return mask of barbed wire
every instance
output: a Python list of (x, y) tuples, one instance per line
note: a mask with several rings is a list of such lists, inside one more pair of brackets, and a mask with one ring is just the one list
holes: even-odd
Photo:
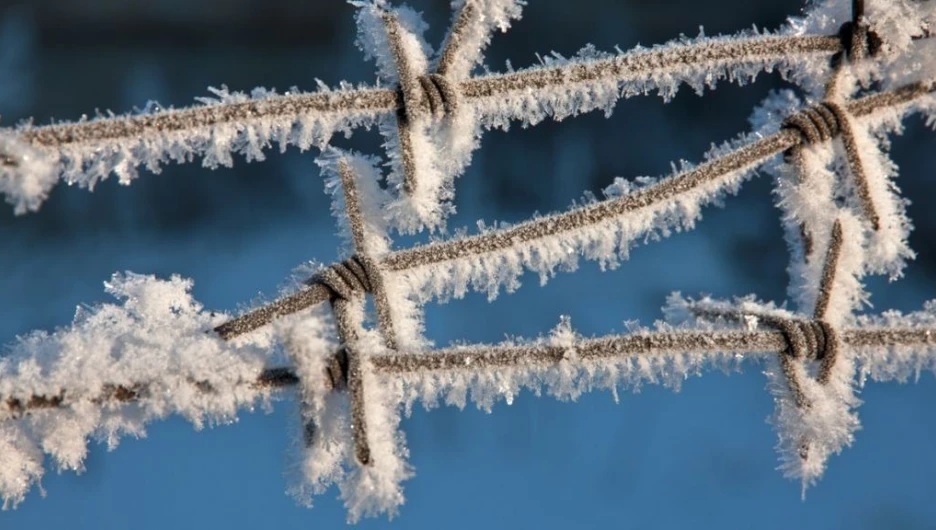
[[(381, 259), (381, 265), (394, 272), (472, 257), (599, 223), (613, 217), (625, 216), (643, 208), (672, 200), (677, 196), (736, 171), (762, 162), (792, 148), (816, 141), (829, 141), (833, 136), (812, 137), (796, 124), (808, 114), (809, 109), (790, 117), (782, 130), (703, 164), (696, 168), (663, 180), (629, 195), (585, 206), (558, 215), (527, 221), (507, 228), (492, 230), (480, 235), (440, 242), (436, 242), (392, 252)], [(229, 339), (262, 327), (277, 318), (291, 314), (328, 300), (328, 290), (312, 278), (306, 289), (255, 309), (246, 314), (217, 326), (215, 330), (222, 338)], [(847, 104), (847, 111), (854, 116), (866, 116), (877, 110), (894, 108), (936, 91), (936, 81), (916, 83), (885, 92), (865, 96)]]
[[(880, 368), (860, 351), (926, 350), (936, 343), (936, 322), (884, 324), (879, 320), (849, 320), (860, 277), (868, 270), (887, 269), (900, 260), (899, 249), (883, 257), (884, 265), (867, 266), (850, 255), (872, 234), (894, 229), (893, 213), (879, 191), (881, 178), (864, 149), (857, 120), (883, 115), (882, 123), (916, 109), (936, 92), (936, 78), (908, 79), (901, 83), (870, 83), (858, 67), (878, 58), (889, 42), (868, 23), (863, 0), (852, 2), (851, 16), (834, 35), (750, 35), (699, 39), (605, 56), (585, 55), (523, 70), (469, 77), (494, 24), (518, 16), (519, 4), (465, 0), (460, 2), (433, 69), (412, 43), (413, 35), (397, 13), (381, 2), (361, 6), (360, 24), (374, 23), (387, 54), (377, 64), (395, 77), (395, 88), (344, 86), (312, 93), (234, 97), (221, 91), (219, 102), (140, 115), (100, 117), (80, 122), (0, 129), (0, 159), (9, 179), (29, 177), (14, 173), (46, 155), (57, 177), (109, 150), (160, 152), (154, 161), (131, 157), (93, 170), (92, 179), (134, 164), (154, 164), (168, 156), (182, 162), (212, 150), (207, 139), (224, 125), (255, 136), (247, 143), (268, 145), (272, 138), (306, 147), (312, 137), (292, 134), (303, 118), (353, 127), (383, 119), (395, 120), (394, 126), (381, 131), (392, 140), (390, 157), (398, 164), (399, 197), (384, 198), (385, 190), (371, 190), (356, 156), (340, 154), (333, 163), (354, 255), (317, 273), (297, 292), (199, 332), (234, 344), (270, 323), (329, 302), (336, 329), (337, 348), (313, 355), (285, 339), (291, 365), (200, 378), (192, 366), (181, 366), (182, 385), (202, 397), (230, 392), (236, 404), (268, 399), (278, 389), (298, 386), (307, 452), (343, 450), (363, 474), (387, 474), (390, 489), (355, 493), (376, 498), (363, 512), (392, 511), (402, 502), (397, 483), (407, 477), (391, 432), (397, 420), (377, 408), (395, 409), (402, 402), (436, 400), (445, 387), (464, 389), (487, 379), (512, 381), (497, 391), (509, 395), (516, 386), (550, 385), (556, 395), (569, 396), (598, 387), (614, 387), (620, 377), (655, 380), (684, 376), (705, 366), (754, 358), (776, 363), (783, 384), (777, 386), (784, 464), (806, 483), (819, 476), (826, 457), (851, 439), (823, 439), (824, 408), (813, 405), (823, 400), (833, 403), (837, 421), (851, 421), (853, 365), (865, 361), (869, 373)], [(408, 302), (387, 279), (419, 269), (449, 276), (453, 266), (509, 250), (528, 257), (558, 237), (652, 223), (644, 218), (681, 201), (697, 201), (740, 185), (740, 177), (782, 154), (800, 180), (790, 185), (798, 191), (808, 184), (816, 158), (835, 140), (843, 143), (841, 170), (848, 174), (855, 197), (825, 201), (826, 216), (798, 222), (810, 302), (797, 313), (754, 302), (670, 301), (670, 311), (687, 313), (684, 324), (594, 338), (580, 337), (563, 324), (550, 337), (527, 343), (479, 344), (438, 349), (422, 348), (412, 340), (412, 319), (396, 306)], [(510, 226), (391, 251), (387, 229), (407, 230), (407, 224), (372, 218), (370, 201), (387, 210), (432, 186), (417, 150), (439, 147), (423, 139), (427, 127), (451, 126), (465, 107), (474, 109), (476, 122), (494, 127), (519, 116), (520, 111), (487, 104), (490, 100), (531, 99), (542, 106), (537, 113), (564, 117), (655, 88), (667, 95), (666, 78), (700, 87), (753, 70), (769, 69), (813, 57), (828, 58), (818, 103), (789, 108), (782, 121), (718, 151), (702, 163), (623, 194)], [(39, 392), (26, 385), (0, 396), (0, 421), (23, 420), (52, 411), (90, 406), (108, 410), (153, 399), (159, 380), (124, 378), (97, 387)], [(600, 92), (610, 82), (614, 95), (563, 108), (554, 91)], [(325, 395), (346, 394), (350, 413), (339, 428)], [(373, 294), (377, 329), (364, 327), (364, 299)], [(348, 429), (351, 441), (331, 439), (328, 429)], [(22, 204), (35, 209), (42, 198), (31, 197)], [(419, 227), (433, 225), (432, 216), (422, 216)], [(541, 257), (536, 265), (548, 271), (550, 259)], [(843, 86), (861, 85), (856, 98)], [(700, 81), (691, 77), (696, 70), (709, 73)], [(266, 132), (245, 132), (253, 122)], [(313, 469), (309, 482), (325, 480)], [(910, 40), (928, 39), (928, 30)], [(147, 138), (170, 138), (163, 145)]]
[[(503, 368), (542, 368), (571, 360), (596, 362), (648, 356), (664, 357), (692, 353), (719, 353), (746, 359), (755, 359), (761, 356), (787, 354), (799, 347), (796, 334), (770, 329), (765, 330), (640, 332), (583, 339), (570, 345), (472, 345), (409, 353), (403, 352), (370, 356), (368, 361), (378, 375), (405, 377), (411, 374), (441, 372), (475, 372), (482, 369)], [(936, 328), (869, 328), (839, 329), (841, 343), (849, 348), (914, 347), (936, 345)], [(58, 395), (34, 395), (26, 397), (0, 397), (5, 408), (0, 420), (15, 419), (29, 413), (49, 409), (73, 406), (77, 403), (64, 388)], [(255, 379), (238, 381), (244, 390), (262, 394), (299, 385), (301, 380), (291, 366), (265, 368)], [(145, 380), (127, 385), (107, 385), (95, 396), (86, 398), (90, 403), (105, 406), (109, 403), (127, 403), (146, 398), (148, 385)], [(348, 383), (343, 351), (332, 354), (325, 392), (342, 388)], [(193, 381), (189, 383), (200, 392), (210, 393), (214, 390), (207, 381)], [(699, 316), (727, 316), (720, 313), (707, 315), (699, 310)]]
[[(145, 136), (179, 132), (224, 124), (243, 124), (255, 119), (322, 114), (337, 114), (347, 118), (374, 114), (394, 114), (406, 108), (406, 92), (372, 87), (304, 94), (269, 95), (258, 101), (219, 103), (181, 109), (163, 109), (150, 114), (131, 116), (97, 117), (87, 121), (23, 127), (14, 133), (21, 139), (38, 147), (59, 148), (75, 144), (117, 140), (136, 140)], [(767, 59), (784, 59), (804, 55), (832, 55), (842, 50), (842, 40), (837, 36), (780, 36), (766, 35), (740, 40), (709, 41), (679, 45), (666, 49), (621, 53), (612, 58), (586, 63), (571, 62), (566, 65), (479, 76), (460, 82), (457, 94), (468, 101), (489, 98), (503, 98), (515, 93), (537, 97), (548, 89), (582, 83), (644, 79), (655, 73), (688, 65), (707, 66), (711, 69)], [(419, 91), (422, 87), (410, 87), (409, 91)]]

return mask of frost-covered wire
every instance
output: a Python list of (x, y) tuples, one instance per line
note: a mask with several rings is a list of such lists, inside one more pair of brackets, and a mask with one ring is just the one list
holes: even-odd
[[(801, 144), (831, 137), (812, 138), (800, 128), (790, 126), (797, 120), (792, 120), (781, 130), (715, 157), (696, 167), (635, 189), (626, 188), (602, 201), (591, 203), (564, 213), (538, 218), (501, 229), (495, 229), (477, 235), (437, 242), (388, 253), (381, 260), (384, 267), (399, 274), (414, 292), (427, 293), (422, 296), (460, 296), (469, 286), (486, 291), (493, 296), (501, 285), (516, 286), (523, 267), (529, 267), (547, 278), (557, 265), (566, 265), (580, 255), (614, 266), (619, 254), (628, 251), (635, 240), (647, 232), (690, 228), (698, 216), (699, 206), (712, 200), (725, 190), (732, 190), (749, 171), (764, 161)], [(918, 83), (889, 92), (867, 96), (848, 103), (847, 109), (853, 116), (869, 116), (876, 112), (903, 113), (915, 100), (932, 97), (936, 82)], [(248, 331), (269, 322), (266, 308), (259, 308), (218, 330), (225, 336), (233, 336), (230, 330), (236, 327)]]
[[(61, 179), (90, 189), (113, 172), (126, 185), (136, 178), (139, 165), (155, 173), (167, 162), (187, 163), (200, 156), (204, 167), (231, 166), (234, 153), (244, 155), (248, 161), (265, 159), (264, 149), (277, 143), (281, 150), (292, 144), (303, 150), (325, 146), (335, 132), (349, 134), (355, 128), (371, 125), (406, 108), (405, 94), (379, 87), (355, 87), (343, 82), (336, 90), (321, 84), (318, 91), (279, 94), (258, 87), (249, 94), (211, 88), (214, 97), (199, 98), (201, 105), (180, 109), (159, 109), (136, 115), (104, 115), (81, 121), (37, 126), (27, 124), (0, 130), (0, 152), (19, 163), (0, 168), (0, 190), (19, 214), (38, 209), (53, 186)], [(664, 46), (603, 55), (588, 47), (576, 59), (550, 59), (546, 64), (519, 71), (461, 79), (469, 70), (468, 66), (448, 67), (459, 98), (467, 102), (461, 118), (452, 121), (464, 133), (455, 135), (448, 143), (468, 135), (469, 141), (456, 150), (455, 164), (448, 172), (459, 173), (466, 163), (479, 125), (506, 127), (512, 119), (534, 124), (549, 115), (557, 119), (602, 107), (608, 112), (617, 99), (656, 90), (671, 96), (680, 83), (689, 83), (697, 90), (723, 76), (740, 82), (765, 69), (771, 69), (799, 57), (827, 57), (842, 48), (837, 36), (745, 35), (740, 37), (706, 38), (677, 41)], [(498, 21), (501, 28), (519, 12), (509, 7)], [(465, 47), (476, 54), (485, 38), (474, 34), (469, 39), (478, 49)], [(411, 220), (402, 228), (415, 231), (421, 222)], [(387, 74), (384, 83), (398, 82), (395, 74)], [(418, 141), (412, 150), (428, 157)], [(415, 41), (408, 49), (419, 54), (420, 46)], [(384, 9), (367, 4), (360, 9)], [(28, 162), (38, 156), (42, 165)], [(420, 89), (413, 86), (411, 94), (420, 94)], [(439, 213), (430, 216), (440, 223)], [(394, 136), (395, 125), (386, 134)], [(368, 40), (364, 51), (373, 47)]]
[[(232, 421), (239, 410), (267, 404), (276, 389), (296, 386), (303, 424), (291, 493), (305, 503), (335, 483), (351, 520), (380, 513), (395, 514), (404, 500), (402, 483), (413, 475), (399, 422), (415, 403), (464, 405), (469, 399), (486, 410), (526, 388), (568, 400), (594, 389), (638, 388), (642, 383), (678, 384), (707, 368), (735, 369), (743, 358), (762, 359), (773, 396), (781, 469), (807, 486), (821, 477), (829, 457), (851, 444), (858, 426), (856, 389), (867, 380), (901, 380), (936, 368), (936, 323), (932, 304), (909, 316), (889, 311), (875, 317), (858, 314), (869, 298), (863, 282), (870, 273), (898, 277), (913, 253), (906, 241), (910, 226), (886, 151), (905, 114), (922, 113), (931, 126), (936, 118), (936, 63), (930, 29), (936, 21), (936, 4), (904, 0), (819, 0), (777, 32), (688, 39), (608, 55), (587, 47), (571, 59), (554, 55), (525, 70), (471, 77), (495, 31), (505, 30), (520, 16), (521, 0), (454, 0), (452, 25), (437, 53), (423, 37), (426, 26), (418, 12), (379, 0), (356, 0), (359, 48), (377, 64), (378, 85), (279, 95), (259, 89), (248, 95), (220, 90), (196, 107), (0, 131), (0, 189), (19, 212), (37, 208), (58, 179), (90, 187), (114, 171), (127, 184), (140, 164), (156, 172), (162, 163), (203, 157), (205, 166), (230, 165), (235, 152), (260, 161), (270, 143), (323, 148), (319, 161), (346, 244), (344, 260), (318, 270), (301, 289), (235, 318), (206, 311), (190, 295), (191, 282), (175, 277), (167, 281), (132, 274), (115, 275), (107, 288), (119, 301), (81, 310), (71, 326), (21, 337), (0, 360), (0, 497), (14, 507), (44, 474), (44, 453), (61, 469), (81, 469), (92, 437), (114, 446), (123, 434), (141, 436), (148, 421), (177, 413), (200, 425)], [(435, 348), (422, 334), (422, 304), (431, 298), (515, 288), (524, 269), (538, 271), (545, 282), (558, 267), (574, 268), (581, 256), (615, 268), (636, 240), (694, 227), (702, 207), (734, 191), (759, 166), (771, 173), (789, 244), (792, 309), (748, 297), (728, 302), (672, 296), (665, 309), (668, 322), (618, 335), (587, 339), (574, 331), (567, 317), (540, 339)], [(774, 68), (800, 87), (803, 99), (788, 90), (771, 95), (752, 117), (753, 132), (711, 151), (700, 166), (684, 165), (668, 178), (614, 181), (601, 201), (589, 199), (563, 213), (406, 249), (393, 250), (392, 233), (440, 230), (452, 209), (453, 179), (464, 170), (484, 128), (531, 124), (613, 106), (619, 98), (657, 90), (666, 100), (684, 83), (701, 92), (722, 79), (742, 82)], [(377, 124), (385, 139), (386, 160), (327, 148), (332, 134)], [(374, 295), (375, 329), (366, 328), (365, 295)], [(270, 351), (287, 363), (270, 368)]]

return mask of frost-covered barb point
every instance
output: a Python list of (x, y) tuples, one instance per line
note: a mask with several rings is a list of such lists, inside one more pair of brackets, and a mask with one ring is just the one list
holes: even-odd
[(690, 314), (693, 318), (727, 325), (740, 324), (748, 329), (757, 329), (762, 326), (780, 330), (787, 346), (777, 357), (770, 360), (765, 371), (777, 406), (773, 421), (778, 433), (778, 449), (785, 476), (801, 480), (804, 488), (818, 480), (825, 468), (828, 458), (850, 444), (859, 425), (855, 409), (860, 403), (855, 394), (855, 355), (847, 346), (851, 343), (847, 332), (839, 327), (843, 321), (849, 321), (854, 304), (848, 305), (848, 292), (854, 290), (853, 268), (848, 265), (862, 252), (858, 244), (861, 225), (855, 220), (845, 223), (840, 219), (836, 219), (827, 237), (826, 250), (820, 261), (814, 310), (810, 316), (801, 316), (749, 298), (730, 303), (709, 300), (687, 301), (676, 298), (671, 301), (672, 310)]
[(461, 102), (460, 75), (467, 76), (467, 71), (459, 73), (459, 64), (476, 62), (474, 58), (463, 58), (463, 54), (480, 53), (481, 43), (471, 42), (485, 39), (476, 35), (486, 19), (472, 2), (462, 5), (440, 55), (435, 72), (430, 72), (430, 46), (420, 37), (426, 26), (417, 15), (407, 8), (390, 9), (382, 2), (368, 3), (360, 1), (358, 18), (359, 44), (368, 56), (375, 58), (383, 81), (397, 85), (402, 104), (395, 117), (382, 120), (380, 129), (386, 140), (391, 170), (387, 180), (399, 196), (399, 200), (387, 205), (394, 227), (404, 232), (414, 232), (424, 229), (435, 230), (443, 227), (445, 218), (452, 210), (453, 179), (463, 171), (480, 134), (473, 109)]
[(419, 14), (408, 8), (390, 8), (383, 2), (354, 2), (358, 9), (358, 44), (367, 57), (372, 57), (376, 61), (381, 82), (396, 85), (400, 104), (395, 114), (381, 120), (380, 127), (389, 157), (390, 173), (386, 179), (398, 197), (385, 208), (394, 227), (404, 232), (416, 232), (427, 227), (433, 230), (440, 227), (449, 208), (444, 203), (451, 198), (451, 189), (444, 189), (438, 163), (438, 149), (434, 146), (430, 131), (436, 101), (444, 95), (427, 76), (431, 50), (421, 36), (426, 27)]
[(519, 0), (454, 0), (452, 4), (453, 12), (453, 21), (447, 34), (436, 64), (436, 73), (442, 76), (460, 80), (468, 78), (474, 68), (482, 62), (484, 49), (490, 44), (493, 32), (497, 30), (505, 33), (509, 28), (512, 21), (521, 18), (522, 9), (526, 2)]
[(769, 304), (763, 304), (750, 297), (728, 302), (705, 299), (694, 301), (676, 297), (670, 299), (668, 313), (682, 321), (688, 320), (717, 329), (741, 327), (750, 331), (766, 328), (780, 331), (784, 345), (776, 356), (769, 356), (764, 373), (768, 376), (768, 387), (775, 397), (776, 411), (772, 418), (778, 437), (777, 449), (784, 475), (801, 480), (804, 488), (817, 480), (824, 470), (828, 458), (850, 444), (859, 425), (854, 409), (860, 403), (854, 394), (854, 361), (847, 348), (854, 339), (847, 334), (853, 330), (841, 330), (821, 319), (797, 315)]

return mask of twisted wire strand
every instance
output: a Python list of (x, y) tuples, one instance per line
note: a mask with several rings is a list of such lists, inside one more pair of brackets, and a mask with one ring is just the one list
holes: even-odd
[(460, 96), (458, 92), (457, 85), (451, 82), (444, 76), (438, 73), (431, 73), (419, 77), (419, 81), (427, 98), (430, 114), (437, 120), (454, 113), (458, 109)]
[[(545, 344), (519, 345), (515, 344), (462, 346), (415, 353), (403, 352), (373, 356), (369, 359), (375, 374), (385, 377), (404, 377), (417, 373), (462, 372), (501, 368), (542, 368), (555, 365), (566, 359), (566, 350), (573, 347), (579, 360), (599, 362), (642, 356), (667, 356), (688, 353), (710, 353), (719, 352), (740, 354), (750, 357), (781, 354), (789, 349), (789, 341), (782, 331), (769, 329), (752, 331), (740, 330), (649, 332), (581, 339), (571, 346), (561, 346)], [(936, 328), (851, 328), (838, 331), (838, 336), (842, 345), (852, 348), (877, 347), (936, 347)], [(72, 406), (85, 397), (74, 396), (67, 388), (54, 395), (32, 395), (0, 396), (0, 420), (11, 419), (46, 410)], [(253, 380), (238, 381), (243, 388), (263, 395), (299, 384), (299, 378), (291, 367), (268, 367)], [(105, 385), (99, 394), (89, 400), (96, 404), (133, 402), (147, 397), (149, 382), (140, 381), (132, 385)], [(212, 392), (210, 384), (193, 380), (191, 384), (200, 392)], [(334, 364), (344, 363), (339, 350), (332, 358)]]
[[(94, 118), (90, 121), (59, 123), (9, 130), (21, 139), (37, 147), (56, 148), (113, 140), (134, 139), (154, 134), (167, 134), (233, 123), (248, 123), (261, 118), (268, 119), (290, 116), (339, 115), (348, 117), (392, 113), (405, 107), (403, 96), (397, 90), (377, 88), (360, 88), (352, 90), (269, 96), (263, 99), (234, 103), (219, 103), (179, 109), (167, 109), (151, 114)], [(489, 74), (460, 81), (451, 88), (468, 102), (491, 97), (510, 97), (518, 93), (540, 97), (548, 90), (571, 83), (584, 83), (610, 80), (623, 81), (639, 79), (652, 73), (691, 64), (722, 63), (727, 66), (749, 63), (761, 59), (805, 55), (831, 55), (843, 49), (839, 36), (772, 36), (768, 35), (739, 39), (726, 39), (670, 46), (666, 48), (625, 52), (609, 58), (582, 63), (572, 63), (545, 68), (539, 67), (499, 74)]]

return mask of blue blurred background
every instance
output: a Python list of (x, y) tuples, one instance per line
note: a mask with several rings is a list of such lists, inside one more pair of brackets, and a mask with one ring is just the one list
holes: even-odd
[[(524, 394), (511, 406), (498, 405), (491, 415), (472, 409), (417, 410), (403, 422), (417, 476), (405, 484), (407, 501), (392, 525), (407, 528), (711, 527), (904, 529), (936, 527), (936, 452), (932, 451), (936, 422), (929, 412), (936, 390), (930, 373), (917, 385), (870, 384), (861, 392), (863, 426), (853, 447), (833, 459), (823, 480), (800, 501), (800, 484), (783, 479), (776, 468), (775, 434), (765, 421), (773, 409), (759, 365), (747, 365), (742, 374), (711, 373), (687, 381), (679, 394), (653, 386), (622, 394), (617, 405), (608, 393), (590, 394), (571, 404)], [(159, 176), (145, 174), (129, 188), (107, 180), (93, 192), (59, 186), (39, 213), (15, 218), (8, 207), (0, 207), (0, 343), (33, 329), (66, 325), (78, 304), (106, 301), (101, 285), (115, 270), (193, 277), (196, 297), (210, 308), (232, 311), (259, 295), (272, 296), (294, 266), (308, 260), (332, 262), (339, 244), (313, 154), (292, 149), (283, 155), (271, 151), (268, 161), (208, 172), (196, 164), (166, 167)], [(354, 47), (353, 8), (340, 0), (37, 0), (18, 2), (0, 1), (0, 114), (5, 125), (32, 116), (38, 124), (108, 109), (123, 113), (154, 99), (163, 105), (188, 106), (211, 85), (248, 91), (255, 86), (312, 89), (316, 80), (370, 82), (374, 71)], [(345, 512), (333, 490), (305, 510), (284, 494), (287, 452), (296, 428), (295, 402), (278, 401), (272, 413), (243, 414), (238, 424), (198, 432), (178, 417), (151, 425), (146, 440), (127, 439), (112, 453), (94, 443), (84, 475), (49, 473), (42, 483), (47, 498), (34, 491), (17, 510), (0, 513), (0, 529), (328, 528), (344, 524)], [(651, 324), (670, 291), (726, 297), (751, 293), (780, 302), (785, 295), (787, 254), (767, 177), (755, 179), (721, 209), (709, 209), (697, 230), (637, 249), (623, 267), (603, 274), (590, 262), (574, 274), (562, 274), (542, 289), (531, 275), (519, 291), (488, 304), (483, 294), (426, 309), (428, 334), (440, 345), (453, 340), (496, 341), (508, 335), (534, 336), (553, 327), (564, 313), (586, 335), (625, 330), (626, 319)], [(722, 85), (702, 98), (685, 89), (667, 106), (656, 95), (620, 102), (610, 120), (596, 113), (558, 123), (488, 133), (457, 190), (457, 212), (449, 227), (473, 226), (477, 219), (519, 221), (534, 213), (564, 209), (585, 190), (597, 192), (618, 176), (660, 175), (677, 159), (699, 160), (708, 147), (747, 129), (746, 116), (769, 91), (785, 84), (768, 73), (751, 86)], [(570, 55), (589, 42), (604, 50), (657, 43), (704, 27), (708, 35), (751, 27), (774, 28), (803, 7), (798, 0), (533, 1), (513, 30), (497, 37), (487, 56), (493, 70), (533, 64), (536, 52)], [(916, 228), (911, 243), (920, 256), (899, 283), (871, 280), (875, 309), (917, 309), (936, 293), (932, 169), (933, 134), (915, 117), (893, 147)], [(438, 43), (449, 18), (447, 1), (415, 0), (430, 24), (429, 41)], [(362, 131), (335, 144), (378, 153), (380, 140), (375, 131)], [(361, 529), (389, 526), (383, 518), (363, 521)]]

